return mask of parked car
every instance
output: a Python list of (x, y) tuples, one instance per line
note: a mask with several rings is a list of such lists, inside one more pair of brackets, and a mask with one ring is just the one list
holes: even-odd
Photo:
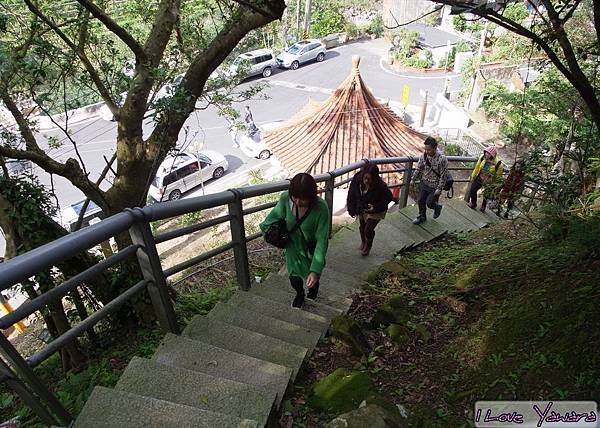
[(243, 79), (252, 76), (261, 75), (265, 78), (271, 76), (273, 68), (277, 68), (277, 63), (271, 50), (267, 49), (259, 49), (239, 55), (233, 62), (227, 73), (230, 77), (240, 74)]
[(170, 156), (164, 160), (159, 168), (157, 173), (149, 188), (149, 196), (154, 200), (158, 202), (165, 200), (176, 200), (180, 199), (183, 193), (194, 188), (211, 179), (216, 179), (222, 177), (228, 169), (229, 165), (224, 156), (218, 152), (206, 150), (199, 153), (197, 158), (194, 154), (186, 152), (182, 152), (174, 156)]
[(249, 157), (253, 157), (264, 160), (269, 159), (272, 153), (263, 141), (261, 132), (278, 127), (281, 122), (275, 122), (262, 125), (256, 132), (251, 135), (244, 133), (238, 139), (240, 148), (245, 155)]
[[(60, 222), (64, 228), (70, 232), (74, 232), (77, 221), (82, 210), (85, 200), (81, 200), (76, 202), (61, 210)], [(83, 217), (82, 228), (99, 221), (104, 218), (101, 208), (97, 206), (91, 199)]]
[(299, 68), (300, 64), (315, 60), (315, 61), (320, 62), (324, 60), (326, 55), (326, 47), (319, 39), (309, 39), (297, 42), (279, 55), (276, 58), (279, 68), (288, 68), (295, 70)]

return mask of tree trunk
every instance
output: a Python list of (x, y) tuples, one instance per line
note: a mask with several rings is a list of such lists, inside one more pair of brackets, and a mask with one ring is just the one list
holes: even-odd
[(304, 25), (304, 32), (309, 35), (310, 35), (310, 29), (312, 6), (312, 0), (306, 0), (305, 12)]

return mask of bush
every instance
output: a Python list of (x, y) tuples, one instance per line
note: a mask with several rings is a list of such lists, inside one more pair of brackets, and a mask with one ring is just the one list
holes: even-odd
[(453, 16), (452, 21), (453, 28), (457, 31), (461, 32), (465, 32), (467, 28), (467, 23), (463, 16), (461, 15), (457, 15)]
[(342, 13), (341, 8), (318, 8), (313, 14), (311, 22), (312, 22), (311, 29), (311, 36), (317, 38), (321, 38), (333, 33), (343, 32), (348, 22)]
[(369, 34), (373, 35), (377, 38), (379, 38), (383, 36), (385, 29), (383, 21), (381, 14), (377, 14), (375, 17), (369, 24), (366, 28), (366, 33)]

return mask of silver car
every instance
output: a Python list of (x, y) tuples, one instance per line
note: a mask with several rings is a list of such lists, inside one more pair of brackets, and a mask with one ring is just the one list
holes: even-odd
[(315, 60), (315, 61), (320, 62), (324, 60), (326, 55), (326, 47), (319, 39), (309, 39), (307, 40), (299, 41), (277, 56), (277, 63), (280, 68), (288, 68), (295, 70), (299, 68), (300, 64)]
[(266, 78), (271, 76), (273, 68), (278, 67), (272, 51), (268, 49), (261, 49), (241, 54), (234, 60), (227, 73), (230, 77), (241, 73), (240, 77), (245, 78), (258, 75), (261, 75)]
[(150, 186), (148, 194), (153, 199), (159, 202), (165, 200), (176, 200), (181, 198), (182, 194), (191, 189), (200, 185), (210, 179), (217, 179), (223, 176), (227, 170), (229, 166), (227, 161), (223, 155), (214, 151), (204, 150), (199, 153), (197, 158), (193, 153), (181, 152), (176, 156), (165, 159), (159, 168), (156, 176)]

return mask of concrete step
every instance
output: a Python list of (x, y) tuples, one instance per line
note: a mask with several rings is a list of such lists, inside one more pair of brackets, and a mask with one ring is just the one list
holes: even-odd
[[(291, 287), (287, 278), (283, 278), (278, 275), (273, 275), (267, 279), (272, 277), (276, 277), (280, 278), (279, 281), (275, 280), (265, 281), (259, 284), (254, 284), (249, 291), (266, 297), (278, 295), (278, 298), (283, 302), (284, 294), (288, 296), (288, 304), (292, 300), (295, 295), (295, 291)], [(346, 312), (352, 303), (352, 300), (336, 293), (331, 289), (330, 283), (322, 283), (317, 299), (317, 303), (331, 307)]]
[(364, 275), (352, 275), (346, 271), (344, 267), (341, 262), (333, 264), (326, 266), (320, 278), (321, 282), (326, 285), (326, 289), (331, 289), (337, 294), (349, 298), (354, 294), (360, 290), (362, 286), (366, 281), (368, 274)]
[[(397, 252), (403, 249), (408, 248), (414, 244), (413, 240), (405, 234), (400, 231), (384, 219), (377, 226), (375, 230), (376, 233), (373, 248), (375, 251), (379, 248), (389, 252), (389, 258), (393, 257)], [(355, 240), (356, 242), (355, 246), (358, 253), (360, 251), (358, 248), (360, 244), (359, 222), (356, 221), (347, 226), (349, 229), (354, 231), (356, 236)], [(388, 213), (388, 215), (392, 215), (392, 213)]]
[(454, 202), (447, 204), (449, 209), (453, 210), (463, 217), (467, 219), (474, 224), (479, 228), (483, 228), (487, 226), (490, 222), (486, 215), (478, 210), (473, 210), (467, 206), (466, 202), (462, 201), (459, 203)]
[(283, 321), (237, 306), (233, 306), (227, 303), (219, 303), (209, 312), (208, 317), (215, 319), (272, 337), (307, 348), (311, 353), (323, 333), (320, 331), (315, 331), (290, 323)]
[[(414, 241), (414, 246), (417, 246), (434, 238), (434, 236), (421, 226), (413, 225), (412, 222), (411, 214), (406, 211), (408, 208), (404, 208), (396, 213), (390, 215), (386, 217), (386, 221), (399, 230), (410, 239)], [(407, 216), (403, 213), (407, 212)]]
[(287, 367), (292, 369), (295, 377), (307, 354), (307, 348), (292, 344), (214, 319), (198, 315), (194, 317), (182, 333), (184, 337), (197, 340), (235, 352), (247, 355)]
[(211, 376), (200, 372), (160, 364), (144, 358), (134, 357), (129, 364), (120, 378), (114, 389), (139, 395), (172, 402), (214, 412), (230, 415), (242, 419), (249, 419), (257, 421), (261, 427), (266, 425), (277, 398), (276, 393), (254, 386), (218, 377)]
[(228, 301), (228, 304), (232, 306), (243, 307), (261, 314), (306, 328), (325, 333), (329, 325), (329, 320), (319, 315), (290, 307), (292, 305), (278, 304), (255, 294), (239, 291), (234, 294)]
[(487, 210), (483, 213), (478, 209), (474, 210), (468, 207), (466, 202), (463, 200), (453, 200), (449, 205), (455, 210), (459, 212), (461, 215), (465, 216), (475, 223), (479, 226), (483, 223), (486, 225), (496, 223), (501, 219), (491, 210)]
[(276, 393), (278, 407), (289, 385), (292, 374), (292, 369), (266, 361), (220, 348), (212, 345), (171, 334), (167, 334), (151, 359), (158, 363), (200, 372), (219, 377), (244, 383), (265, 389), (268, 393)]
[(355, 273), (368, 272), (372, 270), (377, 266), (393, 257), (397, 250), (393, 249), (393, 243), (386, 243), (384, 239), (380, 239), (380, 245), (376, 245), (375, 240), (372, 250), (368, 256), (362, 256), (358, 248), (361, 244), (359, 232), (354, 231), (350, 229), (342, 229), (331, 240), (327, 256), (327, 260), (330, 265), (336, 265), (338, 260), (351, 266), (347, 273)]
[[(399, 211), (400, 214), (405, 216), (408, 221), (406, 224), (410, 226), (413, 229), (417, 227), (422, 229), (430, 234), (432, 238), (436, 238), (448, 232), (444, 227), (435, 221), (429, 221), (434, 219), (432, 217), (433, 213), (430, 213), (426, 222), (421, 224), (417, 226), (412, 224), (412, 221), (417, 217), (419, 213), (417, 205), (410, 205)], [(444, 207), (441, 212), (444, 213)]]
[[(320, 277), (320, 281), (323, 290), (327, 293), (342, 297), (346, 297), (354, 293), (356, 288), (364, 281), (358, 278), (341, 273), (336, 272), (334, 277), (332, 274), (332, 265), (326, 266)], [(264, 282), (264, 284), (269, 285), (273, 284), (287, 289), (291, 289), (291, 287), (288, 276), (276, 275), (270, 275)]]
[(95, 387), (74, 424), (74, 428), (113, 428), (117, 427), (138, 428), (195, 428), (234, 427), (243, 428), (258, 427), (258, 422), (200, 409), (193, 407), (129, 393), (124, 391), (115, 390), (103, 387)]
[[(279, 304), (289, 305), (295, 296), (295, 293), (290, 293), (280, 289), (268, 288), (258, 285), (251, 288), (249, 292), (270, 300)], [(341, 309), (326, 305), (318, 301), (313, 301), (306, 299), (305, 304), (302, 309), (304, 311), (314, 313), (322, 316), (330, 320), (345, 312), (349, 308)], [(321, 300), (318, 295), (317, 299)]]

